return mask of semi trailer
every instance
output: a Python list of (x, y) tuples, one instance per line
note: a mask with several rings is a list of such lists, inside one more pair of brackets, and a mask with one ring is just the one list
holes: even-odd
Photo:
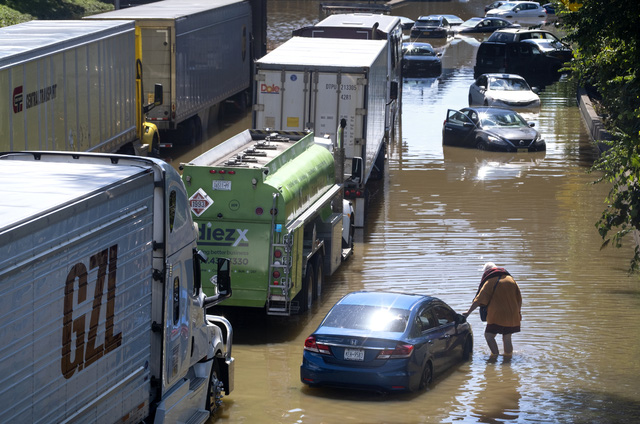
[(83, 18), (90, 21), (113, 20), (133, 20), (141, 32), (143, 56), (143, 83), (145, 87), (162, 84), (164, 104), (147, 113), (147, 120), (155, 124), (161, 132), (160, 148), (172, 147), (174, 143), (191, 144), (200, 140), (211, 123), (217, 120), (221, 105), (235, 98), (246, 108), (251, 87), (252, 63), (256, 51), (252, 39), (252, 6), (248, 1), (236, 0), (166, 0), (94, 15)]
[(12, 152), (0, 154), (0, 293), (0, 405), (0, 423), (111, 423), (116, 422), (205, 423), (221, 404), (222, 395), (233, 391), (234, 359), (231, 354), (233, 330), (227, 319), (207, 313), (205, 309), (231, 296), (228, 259), (217, 258), (212, 296), (206, 297), (198, 268), (204, 256), (197, 249), (197, 233), (188, 207), (186, 191), (177, 171), (159, 159), (111, 154), (59, 152)]
[(395, 16), (372, 13), (347, 13), (343, 14), (332, 14), (314, 25), (300, 28), (292, 32), (293, 36), (321, 38), (331, 38), (377, 40), (387, 40), (387, 67), (388, 75), (386, 83), (387, 87), (387, 94), (385, 116), (385, 128), (387, 141), (393, 137), (396, 119), (400, 112), (402, 77), (402, 50), (403, 36), (402, 23), (399, 17)]
[[(233, 297), (224, 301), (221, 305), (264, 308), (267, 314), (286, 316), (307, 311), (322, 294), (324, 277), (332, 275), (352, 252), (353, 240), (353, 209), (342, 193), (340, 162), (333, 157), (344, 155), (340, 146), (327, 138), (321, 138), (307, 132), (245, 130), (181, 166), (192, 212), (199, 229), (198, 247), (209, 256), (230, 257), (232, 267)], [(214, 275), (214, 264), (202, 264), (202, 278), (206, 280)]]
[(294, 37), (256, 61), (253, 113), (253, 128), (261, 130), (292, 131), (310, 130), (336, 140), (338, 124), (343, 118), (347, 124), (344, 130), (345, 167), (344, 195), (355, 204), (355, 227), (364, 227), (367, 198), (367, 183), (373, 179), (380, 179), (384, 170), (385, 150), (388, 67), (388, 40), (379, 40)]
[(145, 121), (144, 114), (162, 101), (161, 94), (152, 83), (149, 87), (149, 105), (142, 105), (141, 60), (140, 40), (136, 35), (133, 22), (121, 21), (31, 21), (0, 29), (0, 96), (6, 100), (0, 103), (0, 151), (37, 150), (112, 152), (146, 154), (158, 137), (156, 126)]

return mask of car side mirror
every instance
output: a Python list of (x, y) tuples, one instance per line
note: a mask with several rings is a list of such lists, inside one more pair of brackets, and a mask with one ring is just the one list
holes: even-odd
[(203, 305), (205, 309), (216, 305), (222, 301), (229, 298), (232, 294), (230, 272), (230, 259), (226, 258), (217, 258), (217, 274), (213, 277), (211, 282), (217, 287), (217, 294), (213, 296), (209, 296), (204, 299)]
[(535, 126), (535, 122), (528, 122), (528, 124), (530, 127), (534, 127)]
[(460, 314), (456, 314), (455, 321), (456, 325), (461, 324), (467, 322), (467, 319), (464, 315)]
[(532, 87), (531, 90), (533, 92), (536, 94), (539, 94), (541, 90), (537, 87)]

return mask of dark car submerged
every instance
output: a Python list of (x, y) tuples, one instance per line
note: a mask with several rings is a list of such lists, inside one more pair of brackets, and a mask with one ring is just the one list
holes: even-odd
[(300, 369), (301, 381), (310, 386), (333, 386), (385, 392), (403, 392), (424, 389), (432, 382), (433, 377), (460, 361), (468, 359), (472, 355), (473, 339), (471, 327), (463, 316), (457, 313), (441, 300), (429, 296), (384, 292), (354, 292), (347, 295), (334, 305), (317, 329), (305, 340), (302, 364)]
[(533, 128), (533, 123), (528, 123), (515, 111), (508, 109), (492, 107), (478, 107), (474, 108), (464, 108), (458, 111), (449, 109), (443, 126), (442, 135), (443, 145), (475, 148), (482, 150), (509, 152), (534, 152), (546, 150), (546, 143), (538, 131)]
[(403, 43), (402, 74), (404, 78), (417, 78), (438, 77), (441, 73), (442, 69), (441, 54), (436, 52), (429, 43), (414, 42), (416, 43)]

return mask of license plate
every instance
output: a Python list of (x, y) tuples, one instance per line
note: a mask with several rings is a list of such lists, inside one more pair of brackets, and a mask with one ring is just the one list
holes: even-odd
[(528, 151), (528, 149), (526, 148), (518, 148), (517, 151), (519, 153), (527, 153)]
[(230, 191), (231, 189), (231, 181), (218, 180), (214, 180), (212, 185), (212, 189), (215, 190)]
[(344, 358), (345, 360), (356, 361), (364, 361), (364, 354), (365, 354), (364, 350), (358, 349), (352, 349), (346, 348), (344, 352)]

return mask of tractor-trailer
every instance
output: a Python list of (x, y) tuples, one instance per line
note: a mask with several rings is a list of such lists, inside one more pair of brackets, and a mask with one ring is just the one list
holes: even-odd
[(332, 14), (313, 26), (302, 27), (292, 32), (293, 36), (321, 38), (360, 39), (376, 40), (384, 39), (388, 40), (387, 53), (387, 66), (388, 71), (386, 109), (386, 141), (390, 140), (394, 134), (396, 119), (400, 110), (402, 77), (402, 50), (403, 38), (402, 23), (399, 17), (372, 13), (351, 13), (347, 14)]
[[(353, 238), (353, 209), (343, 197), (339, 174), (336, 170), (334, 155), (340, 158), (341, 152), (333, 152), (333, 143), (328, 139), (314, 137), (313, 133), (299, 132), (245, 130), (181, 166), (192, 212), (199, 229), (198, 248), (208, 255), (231, 258), (233, 297), (224, 301), (221, 305), (263, 308), (267, 314), (287, 316), (307, 311), (315, 300), (322, 295), (324, 276), (333, 274), (351, 253)], [(202, 267), (202, 280), (210, 279), (216, 269), (205, 263)]]
[(197, 250), (197, 231), (190, 216), (185, 188), (176, 169), (157, 159), (121, 155), (63, 152), (9, 152), (0, 155), (0, 355), (0, 423), (112, 423), (116, 422), (205, 423), (221, 403), (222, 394), (233, 390), (232, 327), (225, 318), (208, 314), (204, 310), (230, 295), (228, 260), (220, 260), (215, 295), (205, 298), (198, 268), (203, 254)]
[(252, 68), (252, 15), (250, 2), (239, 0), (166, 0), (89, 16), (84, 20), (134, 20), (137, 27), (141, 29), (143, 62), (143, 83), (146, 88), (160, 83), (164, 90), (163, 96), (164, 104), (147, 113), (147, 120), (156, 124), (161, 133), (161, 147), (170, 147), (175, 143), (193, 143), (199, 140), (210, 122), (217, 120), (220, 104), (233, 96), (246, 97), (251, 86)]
[(136, 78), (136, 40), (134, 23), (130, 21), (33, 21), (0, 28), (0, 96), (3, 100), (0, 104), (0, 151), (39, 150), (139, 153), (145, 153), (157, 135), (155, 125), (144, 124), (142, 101)]
[(387, 66), (388, 44), (387, 40), (371, 40), (293, 37), (256, 62), (253, 114), (253, 125), (254, 129), (293, 131), (313, 130), (318, 136), (327, 136), (333, 140), (337, 140), (337, 130), (341, 120), (347, 121), (344, 131), (345, 169), (349, 172), (345, 180), (345, 197), (355, 201), (355, 227), (364, 227), (367, 194), (366, 185), (370, 179), (380, 178), (384, 169), (385, 151), (385, 129), (388, 70)]

